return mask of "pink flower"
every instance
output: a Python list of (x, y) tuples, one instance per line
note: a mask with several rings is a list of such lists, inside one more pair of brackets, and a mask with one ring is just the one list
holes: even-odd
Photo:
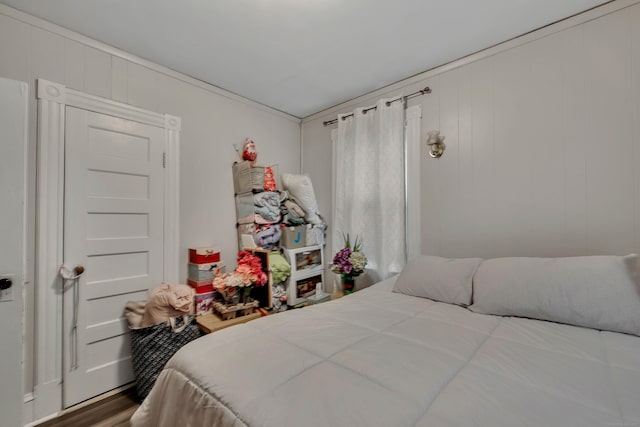
[(239, 275), (244, 285), (249, 286), (253, 285), (262, 286), (266, 284), (267, 280), (266, 274), (262, 270), (261, 259), (247, 251), (242, 251), (238, 253), (238, 266), (234, 273)]
[(240, 276), (241, 280), (245, 286), (252, 284), (255, 278), (255, 274), (253, 274), (251, 267), (248, 265), (244, 264), (238, 266), (235, 272), (237, 274)]
[(224, 291), (226, 287), (225, 279), (227, 275), (226, 273), (221, 275), (217, 275), (213, 280), (213, 287), (220, 292)]

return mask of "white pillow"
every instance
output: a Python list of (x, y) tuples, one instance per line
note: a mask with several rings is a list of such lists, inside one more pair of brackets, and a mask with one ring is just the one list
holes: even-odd
[(306, 212), (305, 219), (307, 223), (316, 224), (322, 224), (323, 222), (320, 217), (313, 187), (310, 177), (307, 175), (300, 175), (285, 173), (282, 176), (283, 184), (284, 188), (291, 194), (299, 206)]
[(546, 320), (604, 330), (640, 335), (640, 288), (637, 281), (637, 254), (623, 256), (594, 256), (563, 258), (497, 258), (483, 261), (476, 271), (473, 282), (473, 304), (469, 308), (475, 312), (487, 314), (516, 316)]
[(427, 298), (438, 301), (465, 306), (471, 304), (472, 286), (472, 279), (475, 272), (482, 260), (479, 258), (451, 259), (434, 256), (420, 256), (408, 262), (396, 280), (393, 291), (402, 294)]

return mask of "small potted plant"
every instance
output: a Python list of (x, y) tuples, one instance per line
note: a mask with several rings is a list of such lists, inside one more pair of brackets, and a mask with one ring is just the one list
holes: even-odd
[(364, 272), (367, 263), (367, 259), (364, 253), (360, 251), (362, 242), (357, 235), (352, 248), (349, 234), (343, 235), (344, 243), (344, 248), (340, 249), (334, 256), (331, 269), (335, 273), (341, 275), (341, 280), (344, 294), (351, 294), (355, 289), (355, 278)]

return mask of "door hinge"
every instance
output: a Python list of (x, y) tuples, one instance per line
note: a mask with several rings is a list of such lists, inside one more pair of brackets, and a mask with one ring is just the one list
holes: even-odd
[(162, 160), (162, 164), (163, 168), (166, 168), (166, 152), (163, 152)]

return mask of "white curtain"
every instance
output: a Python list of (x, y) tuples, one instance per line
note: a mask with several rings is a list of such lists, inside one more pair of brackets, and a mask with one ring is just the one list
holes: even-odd
[(382, 280), (401, 270), (405, 263), (405, 214), (404, 107), (403, 102), (396, 98), (395, 102), (383, 99), (378, 102), (375, 109), (359, 108), (351, 115), (339, 115), (336, 148), (335, 205), (333, 231), (333, 254), (343, 247), (343, 233), (351, 236), (352, 243), (355, 236), (362, 238), (362, 250), (368, 259), (367, 272), (374, 281)]

